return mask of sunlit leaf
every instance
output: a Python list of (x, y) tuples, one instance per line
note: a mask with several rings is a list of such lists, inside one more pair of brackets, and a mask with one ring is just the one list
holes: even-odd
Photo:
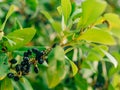
[(113, 67), (117, 67), (118, 63), (116, 59), (109, 53), (102, 49), (101, 50), (104, 54), (105, 52), (105, 54), (108, 58), (110, 62), (115, 66)]
[(29, 42), (31, 39), (32, 41), (33, 36), (35, 35), (36, 31), (34, 28), (27, 28), (23, 29), (17, 30), (16, 31), (9, 33), (5, 38), (8, 40), (4, 41), (4, 43), (8, 50), (14, 50), (19, 48), (23, 46)]
[(113, 13), (108, 13), (104, 15), (105, 20), (107, 20), (109, 24), (109, 27), (114, 36), (118, 37), (119, 39), (120, 37), (120, 19), (118, 15)]
[(67, 19), (68, 20), (72, 10), (71, 4), (70, 0), (61, 0), (62, 14), (63, 12), (65, 23), (67, 23)]
[(68, 60), (70, 63), (72, 68), (73, 76), (75, 76), (77, 74), (78, 70), (77, 65), (76, 67), (75, 63), (70, 60)]
[(95, 22), (104, 11), (106, 7), (106, 2), (102, 0), (85, 0), (82, 4), (82, 15), (81, 19), (79, 23), (79, 26), (85, 27)]
[(115, 45), (116, 43), (113, 37), (110, 33), (103, 30), (95, 29), (90, 29), (80, 35), (78, 39), (79, 40), (85, 40), (89, 42), (102, 43), (100, 44), (111, 45)]

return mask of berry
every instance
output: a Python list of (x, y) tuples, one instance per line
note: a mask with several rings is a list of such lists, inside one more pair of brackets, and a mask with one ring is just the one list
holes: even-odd
[(33, 53), (37, 54), (39, 51), (38, 49), (34, 48), (32, 50)]
[(44, 60), (40, 58), (39, 57), (38, 62), (39, 64), (43, 64)]
[(35, 66), (34, 69), (35, 73), (38, 73), (39, 71), (38, 67)]
[(16, 72), (19, 72), (21, 70), (21, 66), (22, 65), (18, 64), (15, 66)]
[(9, 78), (13, 78), (14, 76), (14, 74), (12, 73), (8, 73), (7, 76)]
[(28, 50), (27, 53), (28, 55), (32, 55), (32, 51), (30, 50)]
[(24, 57), (28, 57), (30, 55), (26, 52), (24, 52)]
[(16, 75), (14, 78), (15, 81), (18, 81), (19, 79), (18, 75), (17, 77)]
[(11, 58), (10, 63), (13, 64), (17, 63), (17, 60), (16, 59), (12, 59)]
[(23, 60), (28, 61), (29, 59), (29, 57), (23, 57)]

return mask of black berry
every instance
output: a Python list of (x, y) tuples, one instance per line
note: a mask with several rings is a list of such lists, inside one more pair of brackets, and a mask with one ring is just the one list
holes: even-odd
[(18, 81), (19, 79), (18, 75), (17, 77), (16, 75), (14, 78), (15, 81)]
[(28, 61), (29, 59), (29, 57), (23, 57), (23, 60)]
[(39, 51), (38, 49), (34, 48), (32, 50), (33, 53), (37, 54)]
[(27, 53), (28, 55), (32, 55), (32, 51), (30, 50), (28, 50)]
[(15, 66), (16, 72), (19, 72), (21, 70), (21, 66), (22, 65), (18, 64)]
[(11, 58), (10, 63), (13, 64), (17, 63), (17, 60), (16, 59), (12, 59)]
[(39, 64), (43, 64), (44, 60), (40, 58), (39, 57), (38, 62)]
[(38, 73), (39, 71), (38, 67), (35, 66), (34, 69), (35, 73)]
[(24, 52), (24, 57), (28, 57), (30, 55), (26, 52)]
[(7, 76), (9, 78), (13, 78), (14, 76), (14, 74), (12, 73), (8, 73)]

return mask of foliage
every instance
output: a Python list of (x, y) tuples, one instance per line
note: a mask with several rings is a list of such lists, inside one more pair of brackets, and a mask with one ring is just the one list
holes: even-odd
[[(119, 82), (120, 75), (119, 74), (120, 64), (119, 66), (120, 58), (119, 50), (120, 38), (120, 22), (119, 13), (116, 14), (115, 11), (107, 11), (113, 6), (110, 6), (112, 1), (104, 0), (87, 0), (81, 1), (78, 5), (77, 1), (71, 0), (23, 0), (18, 0), (20, 1), (12, 0), (0, 1), (0, 13), (1, 11), (0, 18), (1, 18), (0, 25), (0, 90), (91, 90), (95, 89), (106, 90), (119, 90), (120, 87)], [(30, 63), (30, 71), (26, 72), (21, 71), (21, 66), (20, 71), (16, 71), (20, 68), (16, 69), (17, 65), (21, 65), (26, 59), (30, 60), (26, 63)], [(13, 80), (9, 78), (13, 78), (11, 75), (11, 71), (15, 76)], [(15, 62), (11, 62), (14, 58)]]

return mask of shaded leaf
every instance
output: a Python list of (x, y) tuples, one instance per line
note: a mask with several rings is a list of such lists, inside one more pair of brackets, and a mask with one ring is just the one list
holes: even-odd
[(15, 10), (15, 5), (11, 5), (9, 10), (6, 16), (1, 28), (1, 30), (3, 30), (7, 21), (7, 20)]
[(52, 88), (58, 85), (65, 77), (66, 73), (65, 69), (64, 52), (62, 48), (63, 47), (57, 46), (50, 52), (50, 54), (48, 56), (48, 61), (49, 59), (48, 63), (49, 61), (48, 66), (49, 64), (47, 71), (47, 76), (46, 74), (47, 78), (46, 76), (48, 87), (51, 88)]
[(33, 90), (33, 89), (29, 81), (24, 77), (22, 78), (23, 80), (24, 81), (19, 83), (22, 85), (23, 90)]
[(26, 4), (33, 10), (37, 10), (36, 9), (38, 5), (38, 0), (26, 0)]
[(2, 53), (0, 55), (0, 80), (4, 79), (4, 78), (8, 72), (8, 60), (7, 62), (8, 56), (7, 58), (6, 54)]
[(12, 83), (10, 79), (6, 77), (4, 80), (3, 79), (0, 86), (0, 90), (14, 90)]
[(58, 22), (54, 20), (53, 19), (49, 13), (45, 11), (41, 11), (42, 14), (45, 15), (46, 19), (47, 18), (51, 24), (53, 28), (56, 32), (60, 33), (62, 29), (61, 26), (62, 25)]

